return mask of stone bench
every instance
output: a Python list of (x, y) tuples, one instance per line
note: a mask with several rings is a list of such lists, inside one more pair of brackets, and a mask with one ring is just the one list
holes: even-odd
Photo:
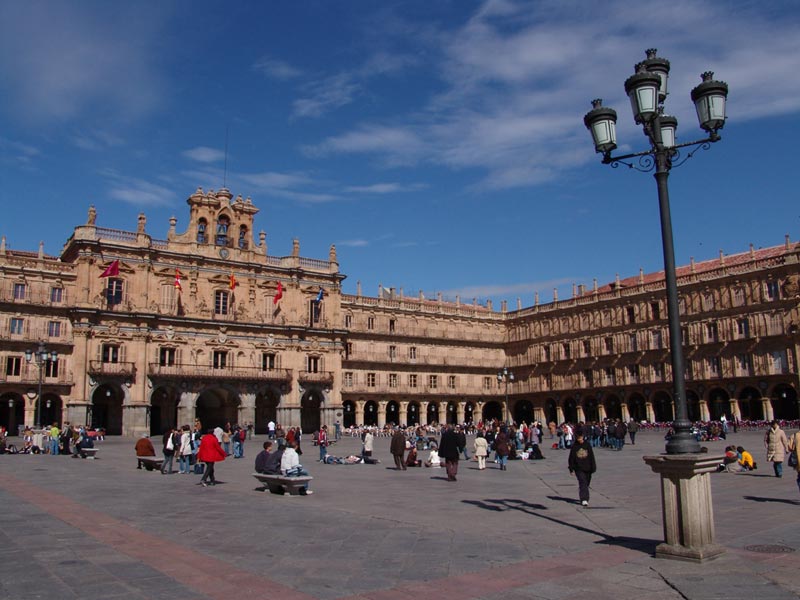
[(98, 448), (82, 448), (78, 450), (79, 456), (84, 456), (88, 459), (96, 459), (97, 451), (98, 453)]
[(160, 471), (163, 463), (163, 458), (154, 456), (137, 456), (137, 466), (142, 465), (146, 470), (151, 471), (155, 469)]
[(291, 495), (302, 495), (307, 483), (314, 479), (310, 476), (302, 476), (288, 477), (283, 475), (254, 473), (253, 476), (267, 489), (274, 494), (283, 494), (287, 493)]

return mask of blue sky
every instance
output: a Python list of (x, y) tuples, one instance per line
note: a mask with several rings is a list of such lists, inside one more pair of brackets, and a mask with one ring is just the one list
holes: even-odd
[(227, 130), (227, 188), (252, 200), (260, 209), (254, 229), (266, 231), (270, 255), (290, 254), (292, 237), (300, 238), (301, 255), (324, 259), (335, 242), (348, 294), (360, 279), (365, 294), (376, 295), (379, 284), (454, 298), (532, 303), (537, 290), (542, 302), (570, 297), (573, 283), (590, 285), (663, 268), (655, 182), (651, 175), (601, 165), (582, 120), (596, 96), (617, 109), (620, 151), (644, 150), (645, 137), (634, 125), (622, 85), (649, 46), (672, 63), (667, 110), (679, 118), (679, 142), (702, 138), (688, 93), (707, 69), (729, 84), (728, 119), (720, 142), (672, 172), (670, 184), (677, 263), (783, 243), (784, 234), (800, 240), (800, 205), (793, 174), (800, 121), (800, 13), (796, 2), (571, 2), (444, 0), (327, 0), (252, 2), (61, 2), (0, 0), (0, 197), (4, 211), (0, 229), (11, 249), (59, 252), (74, 226), (84, 222), (89, 204), (97, 206), (99, 226), (135, 230), (137, 213), (146, 212), (150, 235), (165, 239), (170, 216), (177, 216), (179, 232), (187, 227), (186, 198), (198, 187), (218, 189), (223, 184)]

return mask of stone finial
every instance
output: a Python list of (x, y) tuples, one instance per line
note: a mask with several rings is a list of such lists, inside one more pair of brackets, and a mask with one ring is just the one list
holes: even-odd
[(383, 294), (383, 287), (381, 283), (379, 283), (378, 286), (378, 297), (381, 298), (382, 298)]
[(788, 250), (790, 249), (790, 236), (789, 234), (785, 234), (785, 249)]
[(4, 234), (0, 239), (0, 255), (5, 255), (6, 253), (6, 237)]
[(720, 265), (724, 266), (725, 264), (725, 260), (724, 253), (722, 249), (720, 249), (719, 252), (719, 259)]
[(90, 205), (90, 206), (88, 210), (87, 225), (91, 226), (95, 225), (97, 213), (94, 205)]
[(423, 301), (424, 299), (424, 295), (422, 290), (420, 288), (419, 292), (419, 296), (418, 294), (419, 301)]
[(404, 295), (403, 289), (402, 285), (399, 289), (399, 299), (402, 300)]
[(442, 292), (437, 292), (437, 300), (438, 302), (442, 302), (443, 301), (443, 297)]
[(642, 267), (640, 267), (639, 274), (639, 283), (640, 285), (644, 285), (644, 272)]
[(259, 233), (259, 244), (264, 250), (265, 256), (267, 252), (266, 239), (266, 234), (262, 229)]
[(38, 254), (38, 259), (40, 259), (40, 260), (44, 258), (44, 242), (40, 240)]
[(696, 272), (695, 267), (695, 260), (693, 256), (691, 257), (690, 258), (690, 271), (693, 275)]
[(145, 233), (146, 219), (146, 217), (144, 213), (139, 213), (138, 218), (137, 229), (137, 233)]
[(243, 198), (240, 193), (239, 195), (237, 195), (234, 202), (238, 204), (241, 203), (243, 203)]
[(338, 262), (335, 244), (331, 244), (329, 252), (329, 262), (333, 263), (337, 263)]
[(299, 239), (295, 238), (293, 240), (292, 256), (295, 257), (299, 257), (300, 255), (300, 244)]
[(501, 303), (501, 312), (503, 312), (503, 313), (507, 312), (507, 302), (506, 300), (502, 300)]
[(599, 289), (598, 286), (598, 282), (597, 278), (593, 278), (593, 293), (596, 294), (597, 294)]
[(487, 301), (487, 305), (486, 305), (488, 310), (493, 310), (492, 300), (490, 299), (488, 300)]
[(553, 302), (557, 302), (558, 300), (558, 292), (557, 288), (554, 287), (553, 290)]
[(749, 245), (750, 258), (751, 260), (755, 260), (755, 253), (754, 246), (751, 242)]
[(461, 302), (460, 301), (460, 295), (456, 295), (456, 305), (457, 307), (460, 306)]
[(577, 287), (576, 283), (573, 282), (572, 287), (572, 297), (575, 298), (577, 297)]
[(175, 216), (171, 216), (169, 220), (169, 232), (170, 234), (174, 234), (176, 229), (177, 219)]
[(522, 309), (522, 305), (521, 298), (519, 297), (517, 297), (516, 302), (518, 311)]
[(357, 282), (357, 294), (356, 294), (359, 298), (362, 294), (362, 291), (361, 282), (359, 279)]
[(537, 291), (534, 296), (534, 305), (537, 306), (539, 305), (539, 292)]

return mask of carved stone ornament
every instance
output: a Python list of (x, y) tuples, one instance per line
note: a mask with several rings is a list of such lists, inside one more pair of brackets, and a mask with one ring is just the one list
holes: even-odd
[(269, 334), (267, 337), (267, 343), (270, 347), (274, 346), (275, 342), (275, 338), (273, 334)]
[(173, 325), (169, 325), (166, 329), (166, 338), (169, 340), (173, 340), (175, 334)]
[(791, 275), (786, 278), (783, 284), (782, 289), (784, 296), (788, 298), (795, 298), (800, 296), (800, 276), (796, 275)]
[(227, 335), (224, 330), (221, 330), (218, 335), (218, 341), (221, 345), (222, 344), (226, 343), (227, 339)]

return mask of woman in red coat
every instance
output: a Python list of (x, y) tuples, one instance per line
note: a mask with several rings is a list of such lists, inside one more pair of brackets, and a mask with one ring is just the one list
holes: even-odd
[(215, 463), (221, 461), (225, 460), (226, 455), (215, 435), (213, 434), (213, 430), (209, 430), (206, 435), (202, 437), (197, 456), (197, 461), (205, 463), (206, 467), (200, 483), (205, 487), (216, 484), (214, 471)]

